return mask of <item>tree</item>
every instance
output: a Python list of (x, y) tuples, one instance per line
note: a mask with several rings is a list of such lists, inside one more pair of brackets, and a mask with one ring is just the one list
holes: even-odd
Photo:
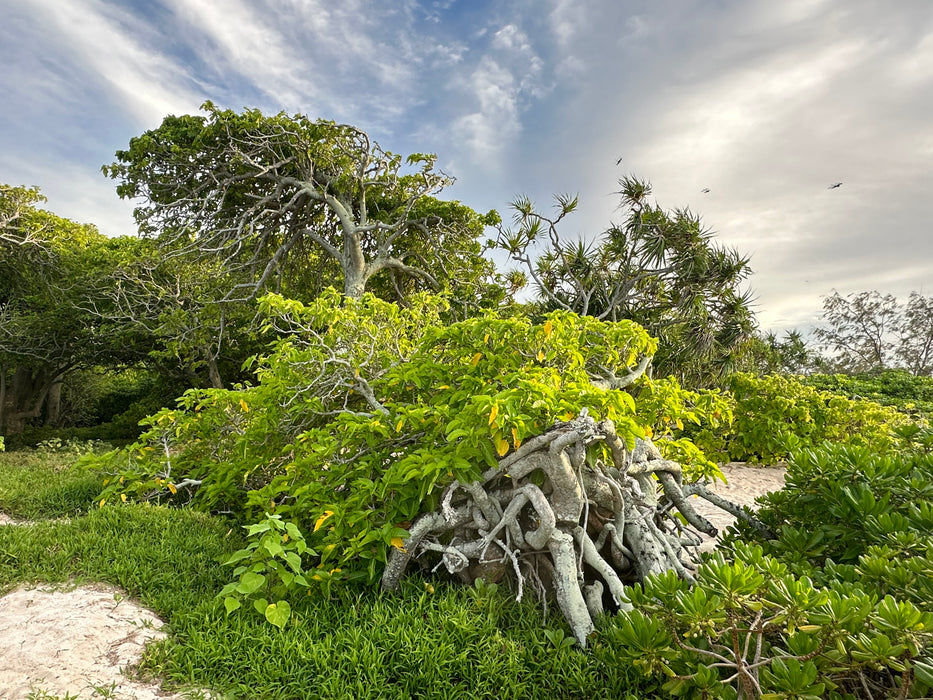
[(757, 333), (748, 339), (741, 351), (738, 370), (764, 375), (771, 374), (807, 374), (825, 369), (825, 360), (812, 350), (801, 332), (795, 329), (785, 332), (782, 339), (772, 332), (762, 335)]
[[(732, 356), (753, 330), (754, 322), (749, 306), (749, 294), (739, 288), (750, 273), (748, 259), (730, 248), (716, 245), (710, 231), (702, 227), (700, 219), (686, 209), (669, 213), (648, 202), (651, 186), (631, 176), (619, 180), (621, 205), (628, 215), (622, 224), (610, 226), (596, 241), (565, 241), (557, 230), (561, 221), (577, 208), (577, 198), (564, 195), (556, 196), (556, 215), (541, 214), (527, 197), (513, 201), (515, 229), (500, 228), (499, 245), (527, 270), (545, 309), (564, 309), (606, 320), (632, 319), (661, 340), (654, 362), (657, 372), (672, 373), (692, 383), (707, 383), (729, 369)], [(543, 242), (544, 252), (536, 252)]]
[(129, 149), (116, 152), (117, 161), (102, 170), (119, 183), (117, 190), (122, 198), (143, 200), (134, 212), (142, 236), (156, 236), (170, 246), (172, 255), (195, 254), (222, 261), (221, 270), (235, 279), (225, 299), (250, 298), (265, 288), (289, 265), (300, 267), (309, 255), (336, 268), (348, 298), (359, 298), (377, 275), (385, 274), (396, 289), (404, 285), (403, 280), (416, 280), (418, 287), (440, 288), (463, 276), (474, 280), (492, 275), (491, 264), (480, 259), (477, 239), (485, 224), (497, 221), (494, 211), (484, 218), (457, 202), (442, 202), (433, 197), (453, 181), (437, 169), (434, 155), (412, 154), (405, 159), (382, 148), (356, 127), (294, 115), (265, 116), (255, 109), (240, 113), (219, 109), (209, 102), (202, 106), (208, 116), (167, 116), (159, 127), (131, 140)]
[(913, 291), (905, 304), (901, 304), (892, 294), (883, 295), (876, 291), (868, 291), (850, 294), (844, 297), (835, 291), (824, 299), (822, 320), (828, 325), (814, 330), (814, 336), (819, 339), (823, 349), (833, 353), (831, 361), (836, 371), (850, 374), (879, 371), (886, 368), (900, 367), (918, 375), (929, 375), (933, 369), (933, 298), (926, 298)]
[(129, 336), (124, 329), (103, 323), (88, 309), (103, 302), (95, 293), (99, 283), (110, 275), (121, 242), (107, 239), (92, 226), (73, 222), (36, 207), (45, 200), (36, 189), (3, 186), (0, 190), (0, 211), (4, 212), (3, 234), (0, 238), (0, 430), (8, 435), (21, 432), (27, 421), (44, 417), (47, 424), (59, 422), (61, 389), (70, 372), (99, 364), (124, 362), (140, 352), (138, 338)]
[(933, 373), (933, 297), (925, 297), (915, 292), (911, 292), (902, 313), (898, 327), (898, 343), (895, 353), (901, 365), (914, 375), (927, 376)]
[[(624, 585), (668, 569), (689, 580), (697, 564), (690, 554), (700, 542), (694, 529), (715, 535), (716, 529), (693, 509), (686, 496), (697, 494), (745, 518), (749, 514), (708, 492), (701, 480), (719, 473), (689, 442), (665, 435), (667, 424), (689, 422), (714, 426), (731, 416), (727, 399), (712, 392), (686, 392), (671, 380), (647, 382), (644, 373), (656, 342), (633, 321), (605, 322), (566, 311), (552, 311), (535, 324), (528, 317), (488, 314), (451, 324), (443, 322), (445, 301), (417, 294), (404, 307), (367, 295), (355, 301), (330, 290), (308, 305), (269, 294), (261, 303), (279, 338), (269, 355), (257, 361), (256, 384), (240, 389), (191, 391), (182, 400), (180, 410), (157, 413), (139, 444), (106, 458), (122, 478), (112, 478), (104, 499), (127, 497), (187, 502), (206, 510), (231, 512), (268, 530), (270, 515), (300, 527), (310, 548), (303, 560), (270, 544), (267, 560), (237, 571), (247, 579), (226, 588), (232, 610), (248, 595), (282, 597), (283, 591), (361, 581), (393, 590), (411, 562), (445, 570), (465, 581), (510, 579), (519, 595), (527, 589), (553, 594), (582, 646), (604, 605), (626, 607)], [(626, 389), (641, 382), (637, 401)]]

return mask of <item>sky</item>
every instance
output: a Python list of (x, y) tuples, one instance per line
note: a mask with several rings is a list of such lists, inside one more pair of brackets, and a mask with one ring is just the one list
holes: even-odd
[(596, 236), (619, 218), (617, 179), (633, 174), (652, 182), (656, 202), (666, 209), (689, 208), (726, 244), (751, 257), (754, 308), (762, 330), (807, 329), (819, 320), (824, 296), (874, 290), (904, 298), (912, 291), (933, 296), (933, 0), (394, 0), (0, 0), (0, 183), (40, 186), (51, 212), (97, 226), (107, 235), (135, 234), (131, 203), (118, 200), (114, 184), (99, 172), (133, 137), (156, 127), (167, 114), (196, 113), (206, 99), (223, 108), (295, 113), (353, 124), (395, 153), (432, 152), (457, 183), (444, 194), (483, 212), (496, 208), (508, 219), (510, 201), (525, 194), (546, 210), (556, 193), (578, 193), (581, 205), (561, 229), (568, 238)]

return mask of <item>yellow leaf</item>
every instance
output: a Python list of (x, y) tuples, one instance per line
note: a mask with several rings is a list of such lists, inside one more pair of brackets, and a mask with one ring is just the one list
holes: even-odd
[(684, 427), (682, 422), (679, 418), (675, 420), (675, 425), (676, 425), (678, 429), (683, 430)]
[(326, 510), (317, 520), (313, 529), (315, 533), (322, 525), (324, 521), (328, 518), (333, 515), (333, 511)]
[(514, 445), (516, 449), (520, 447), (522, 441), (519, 439), (517, 429), (513, 427), (511, 431), (512, 436)]
[(476, 366), (482, 356), (482, 353), (476, 353), (473, 357), (471, 361), (471, 365)]
[(331, 575), (342, 572), (342, 569), (340, 568), (336, 568), (334, 569), (333, 569), (329, 572)]
[(121, 495), (121, 499), (124, 504), (127, 500), (127, 497), (125, 493), (122, 493)]
[(499, 410), (498, 405), (493, 405), (493, 406), (490, 412), (488, 423), (490, 426), (494, 422)]
[(552, 321), (548, 320), (544, 325), (545, 339), (549, 338), (552, 333), (553, 327)]
[(403, 538), (399, 537), (393, 537), (391, 540), (391, 545), (397, 549), (401, 551), (406, 551), (403, 546), (404, 542)]
[(508, 451), (509, 447), (508, 441), (502, 438), (495, 439), (495, 447), (497, 452), (500, 457), (505, 455)]
[(542, 361), (545, 359), (545, 355), (542, 349), (538, 351), (537, 356), (538, 361)]
[(106, 501), (106, 498), (102, 498), (100, 502), (99, 501), (99, 506), (101, 509), (104, 505)]
[(569, 411), (568, 411), (564, 413), (563, 419), (564, 421), (568, 421), (572, 420), (574, 416), (573, 412)]
[(177, 489), (175, 485), (173, 483), (169, 482), (168, 484), (167, 482), (167, 487), (169, 490), (173, 495), (177, 493)]
[(241, 407), (244, 412), (249, 412), (249, 407), (247, 403), (244, 399), (241, 399), (239, 403)]
[(124, 477), (122, 476), (119, 478), (119, 482), (121, 485), (124, 484)]
[(289, 535), (287, 533), (283, 533), (281, 537), (282, 544), (283, 543), (287, 543), (289, 539)]
[(105, 487), (107, 486), (110, 481), (110, 480), (108, 477), (106, 480), (105, 478), (102, 485)]
[(650, 426), (646, 426), (644, 430), (645, 430), (645, 433), (646, 437), (651, 438), (653, 435), (653, 431), (651, 427)]
[(404, 418), (401, 418), (398, 422), (395, 428), (396, 432), (400, 432), (404, 424)]
[(490, 336), (491, 335), (487, 333), (484, 338), (483, 342), (485, 343), (488, 342)]

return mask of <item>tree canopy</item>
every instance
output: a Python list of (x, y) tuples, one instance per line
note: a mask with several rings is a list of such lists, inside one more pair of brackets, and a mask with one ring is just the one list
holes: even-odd
[(589, 240), (568, 241), (559, 233), (559, 224), (577, 208), (577, 198), (564, 195), (556, 197), (555, 215), (542, 214), (527, 197), (512, 202), (515, 228), (501, 228), (498, 244), (527, 271), (534, 284), (540, 301), (546, 309), (564, 309), (606, 320), (631, 319), (659, 338), (659, 350), (654, 360), (658, 373), (676, 375), (693, 383), (706, 383), (729, 369), (734, 354), (753, 330), (754, 320), (749, 306), (750, 294), (740, 288), (750, 273), (748, 258), (731, 248), (718, 245), (696, 215), (684, 209), (667, 212), (649, 201), (652, 186), (632, 176), (619, 180), (621, 207), (628, 214), (622, 224), (613, 224), (599, 236)]
[(106, 239), (93, 225), (79, 224), (37, 207), (45, 200), (37, 189), (0, 186), (0, 211), (3, 217), (0, 239), (0, 429), (8, 435), (21, 432), (26, 420), (43, 416), (52, 425), (58, 420), (60, 390), (65, 377), (72, 371), (101, 364), (118, 366), (146, 354), (138, 335), (125, 325), (107, 323), (97, 312), (108, 303), (99, 290), (113, 281), (112, 272), (125, 253), (126, 239)]
[(843, 296), (836, 291), (824, 298), (822, 318), (826, 325), (813, 331), (823, 349), (832, 353), (829, 363), (834, 370), (849, 373), (876, 371), (893, 367), (904, 368), (916, 375), (929, 375), (933, 370), (933, 299), (912, 291), (905, 303), (901, 303), (891, 294), (882, 295), (879, 291), (867, 291)]
[(290, 266), (299, 268), (310, 260), (330, 266), (333, 272), (323, 279), (341, 284), (346, 297), (359, 298), (377, 275), (386, 276), (383, 286), (400, 293), (403, 289), (453, 286), (468, 285), (474, 298), (479, 288), (492, 280), (493, 266), (481, 257), (478, 239), (486, 225), (497, 222), (494, 211), (483, 218), (464, 205), (435, 198), (453, 179), (436, 169), (436, 156), (417, 153), (404, 158), (383, 149), (358, 127), (282, 113), (267, 117), (257, 110), (221, 110), (209, 102), (204, 105), (206, 116), (167, 116), (159, 127), (131, 140), (128, 150), (117, 151), (116, 160), (103, 171), (118, 182), (117, 192), (124, 198), (141, 200), (134, 213), (141, 233), (171, 244), (173, 255), (195, 254), (223, 261), (224, 272), (236, 275), (226, 298), (251, 298)]

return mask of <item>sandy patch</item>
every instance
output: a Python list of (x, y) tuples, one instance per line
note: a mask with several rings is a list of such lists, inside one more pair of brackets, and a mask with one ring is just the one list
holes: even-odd
[[(754, 510), (756, 506), (755, 499), (767, 493), (780, 490), (784, 487), (786, 468), (782, 466), (750, 466), (744, 463), (727, 463), (720, 468), (728, 481), (727, 485), (717, 481), (710, 489), (731, 502)], [(721, 533), (736, 521), (733, 516), (699, 497), (695, 496), (690, 498), (690, 502), (698, 512), (709, 520)], [(713, 549), (717, 540), (704, 536), (705, 543), (700, 547), (701, 552)]]
[(23, 700), (32, 692), (43, 691), (52, 696), (87, 698), (116, 698), (120, 700), (180, 699), (191, 696), (161, 692), (158, 685), (139, 682), (124, 675), (123, 669), (130, 671), (139, 663), (144, 645), (151, 640), (164, 638), (161, 621), (152, 613), (128, 599), (116, 588), (99, 585), (65, 590), (42, 588), (19, 588), (0, 598), (0, 698)]

